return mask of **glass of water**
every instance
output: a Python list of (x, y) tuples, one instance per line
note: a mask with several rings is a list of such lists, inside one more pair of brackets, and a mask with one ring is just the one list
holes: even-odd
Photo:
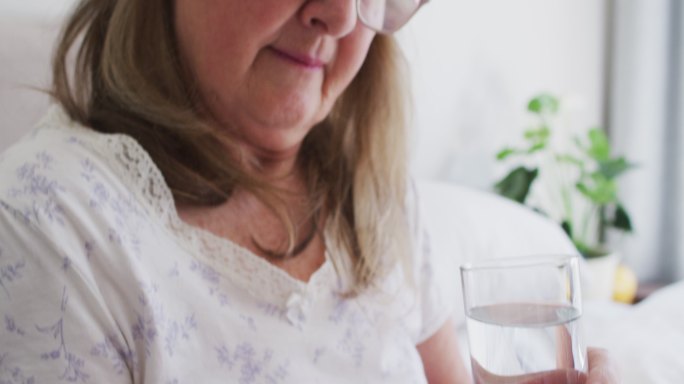
[(580, 319), (582, 313), (578, 256), (541, 256), (517, 258), (495, 259), (462, 266), (461, 273), (473, 378), (476, 384), (513, 383), (518, 384), (535, 383), (558, 384), (585, 383), (587, 367), (586, 348), (581, 334)]

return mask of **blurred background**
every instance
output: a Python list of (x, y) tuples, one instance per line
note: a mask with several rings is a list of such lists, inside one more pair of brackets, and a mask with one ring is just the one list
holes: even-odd
[[(542, 92), (554, 93), (563, 100), (564, 120), (571, 129), (583, 130), (598, 126), (606, 129), (615, 153), (624, 155), (639, 166), (620, 179), (620, 199), (631, 212), (634, 234), (612, 238), (612, 243), (642, 282), (670, 282), (684, 277), (684, 207), (681, 201), (684, 194), (684, 175), (682, 153), (684, 146), (684, 24), (684, 6), (681, 0), (431, 0), (398, 36), (405, 52), (413, 88), (412, 170), (417, 177), (491, 190), (493, 185), (508, 169), (495, 159), (497, 151), (520, 138), (530, 118), (526, 112), (528, 99)], [(25, 86), (46, 86), (51, 42), (55, 39), (56, 27), (75, 1), (71, 0), (3, 0), (0, 4), (0, 35), (4, 36), (0, 51), (0, 111), (3, 149), (23, 133), (41, 117), (28, 112), (48, 103), (48, 99)], [(18, 64), (17, 54), (31, 56), (31, 65)]]
[(642, 282), (670, 282), (684, 276), (684, 208), (682, 204), (684, 172), (682, 153), (684, 149), (684, 6), (682, 0), (516, 0), (436, 1), (427, 4), (407, 28), (400, 33), (410, 67), (415, 97), (413, 171), (420, 176), (488, 189), (507, 171), (495, 159), (497, 152), (507, 144), (516, 142), (528, 123), (527, 102), (531, 97), (546, 91), (562, 98), (568, 127), (580, 130), (598, 126), (606, 128), (615, 153), (624, 155), (638, 166), (619, 179), (620, 198), (631, 214), (634, 233), (611, 238), (612, 245), (621, 252), (623, 262), (632, 268)]

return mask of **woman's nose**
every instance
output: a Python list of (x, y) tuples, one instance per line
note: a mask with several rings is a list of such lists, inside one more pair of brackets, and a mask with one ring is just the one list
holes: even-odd
[(357, 19), (356, 0), (307, 0), (300, 12), (300, 16), (302, 20), (307, 26), (321, 30), (321, 31), (334, 37), (341, 37), (350, 33), (356, 27)]

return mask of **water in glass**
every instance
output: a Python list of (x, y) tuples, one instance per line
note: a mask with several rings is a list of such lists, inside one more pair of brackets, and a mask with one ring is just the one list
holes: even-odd
[[(540, 383), (557, 384), (585, 383), (587, 367), (585, 349), (581, 344), (580, 311), (576, 308), (569, 305), (522, 303), (508, 303), (503, 304), (479, 306), (471, 308), (468, 314), (467, 321), (472, 366), (476, 384), (511, 383)], [(539, 372), (550, 373), (545, 375)]]

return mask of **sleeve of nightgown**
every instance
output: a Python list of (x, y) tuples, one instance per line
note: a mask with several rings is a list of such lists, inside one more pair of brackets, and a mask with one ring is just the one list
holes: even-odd
[(5, 202), (0, 201), (0, 383), (106, 383), (115, 384), (132, 383), (130, 367), (134, 364), (133, 355), (126, 349), (125, 342), (118, 336), (114, 323), (97, 291), (97, 287), (87, 267), (87, 261), (81, 249), (58, 249), (59, 241), (53, 241), (40, 228), (40, 223), (26, 211), (14, 209)]
[(437, 255), (432, 252), (429, 234), (423, 224), (420, 200), (414, 183), (409, 188), (409, 200), (411, 227), (414, 242), (413, 246), (415, 258), (415, 274), (417, 283), (419, 306), (421, 313), (421, 324), (415, 343), (419, 344), (434, 334), (448, 319), (454, 312), (457, 301), (455, 296), (457, 292), (454, 285), (458, 280), (457, 271), (451, 269), (446, 259), (450, 255)]

